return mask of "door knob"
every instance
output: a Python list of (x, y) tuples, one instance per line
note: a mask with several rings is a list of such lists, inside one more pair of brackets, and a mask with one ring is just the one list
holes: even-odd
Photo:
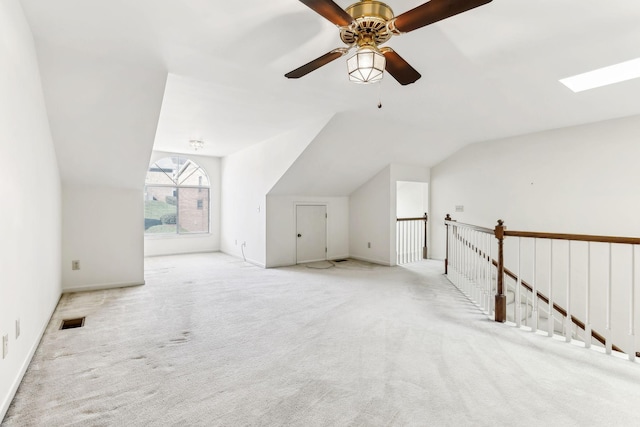
[(301, 237), (302, 235), (301, 234), (297, 234), (297, 237)]

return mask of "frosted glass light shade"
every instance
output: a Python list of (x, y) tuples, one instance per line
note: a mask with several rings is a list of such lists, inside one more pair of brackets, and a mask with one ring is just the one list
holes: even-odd
[(382, 80), (386, 62), (386, 60), (383, 54), (373, 47), (369, 46), (364, 46), (358, 50), (356, 54), (347, 60), (347, 64), (350, 81), (363, 84), (376, 82)]

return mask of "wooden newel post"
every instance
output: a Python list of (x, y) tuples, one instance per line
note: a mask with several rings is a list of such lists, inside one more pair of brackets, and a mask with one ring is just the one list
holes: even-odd
[(427, 247), (427, 229), (428, 215), (425, 211), (424, 216), (424, 236), (423, 255), (423, 259), (427, 259), (428, 258)]
[[(445, 222), (446, 230), (446, 244), (445, 265), (445, 274), (448, 274), (448, 265), (449, 245), (449, 224)], [(452, 220), (450, 216), (450, 214), (446, 214), (445, 221), (450, 221)]]
[(495, 236), (498, 240), (498, 255), (497, 278), (497, 289), (495, 297), (495, 322), (506, 322), (506, 297), (504, 294), (504, 258), (503, 247), (505, 226), (503, 220), (498, 220), (498, 224), (494, 230)]

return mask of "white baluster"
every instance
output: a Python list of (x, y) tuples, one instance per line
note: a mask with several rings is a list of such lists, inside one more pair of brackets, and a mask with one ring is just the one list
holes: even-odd
[(631, 285), (629, 299), (629, 345), (628, 355), (630, 361), (634, 362), (636, 357), (635, 352), (636, 352), (635, 333), (635, 245), (631, 245)]
[(408, 237), (409, 239), (408, 230), (408, 222), (404, 221), (403, 222), (403, 262), (405, 265), (408, 261)]
[(462, 243), (462, 258), (463, 268), (462, 266), (463, 272), (463, 282), (464, 294), (468, 295), (467, 291), (467, 286), (468, 264), (467, 266), (468, 258), (467, 247), (468, 233), (468, 229), (463, 229), (462, 240), (461, 245)]
[(409, 223), (405, 222), (403, 226), (404, 226), (405, 243), (404, 254), (404, 262), (407, 263), (409, 262), (409, 252), (410, 248), (409, 244), (410, 244), (409, 238), (410, 240), (410, 236)]
[(482, 232), (476, 232), (475, 243), (476, 246), (475, 259), (476, 283), (475, 281), (476, 293), (476, 300), (479, 306), (482, 306), (482, 302), (481, 271), (480, 273), (482, 262), (481, 264), (482, 243)]
[(455, 234), (454, 232), (454, 228), (451, 224), (449, 227), (450, 231), (449, 248), (450, 253), (449, 254), (449, 264), (448, 266), (449, 270), (449, 274), (452, 274), (453, 279), (457, 276), (456, 271), (455, 257), (457, 248), (456, 239), (454, 239)]
[(612, 351), (612, 339), (611, 320), (612, 312), (611, 314), (612, 294), (612, 246), (610, 242), (608, 245), (609, 252), (608, 275), (606, 298), (606, 326), (605, 331), (606, 353), (611, 355)]
[(521, 327), (522, 319), (521, 308), (521, 300), (520, 293), (522, 284), (521, 273), (521, 239), (519, 236), (517, 241), (518, 245), (517, 258), (516, 270), (517, 280), (514, 295), (514, 319), (517, 327)]
[(421, 222), (418, 222), (418, 243), (419, 241), (418, 248), (418, 260), (422, 260), (422, 247), (427, 243), (423, 241), (424, 239), (424, 225), (423, 221), (419, 221)]
[(490, 315), (490, 304), (489, 302), (490, 290), (491, 267), (490, 260), (487, 259), (488, 257), (490, 245), (490, 240), (491, 236), (489, 234), (485, 234), (484, 241), (484, 252), (485, 256), (483, 259), (484, 268), (485, 272), (485, 277), (483, 283), (483, 295), (485, 310), (488, 315)]
[(489, 254), (489, 262), (488, 260), (490, 270), (489, 275), (489, 291), (488, 289), (489, 296), (488, 300), (489, 304), (489, 314), (490, 318), (494, 316), (495, 302), (493, 288), (493, 264), (492, 260), (493, 260), (492, 254), (493, 246), (493, 235), (490, 235)]
[(400, 251), (399, 250), (399, 243), (400, 239), (399, 226), (400, 222), (396, 221), (396, 262), (397, 264), (401, 264), (399, 256)]
[(405, 242), (406, 238), (405, 231), (405, 226), (404, 221), (400, 223), (400, 232), (401, 236), (400, 245), (400, 255), (401, 263), (404, 264), (405, 262)]
[(470, 268), (470, 296), (471, 300), (475, 302), (475, 253), (473, 247), (475, 243), (475, 236), (476, 232), (474, 230), (470, 230), (469, 242)]
[(453, 256), (454, 266), (455, 266), (454, 270), (455, 272), (456, 286), (458, 286), (457, 281), (458, 283), (458, 268), (457, 261), (458, 241), (458, 232), (456, 228), (454, 235), (455, 233), (455, 239), (452, 239), (453, 245), (454, 245)]
[(413, 259), (414, 261), (418, 261), (418, 244), (420, 229), (420, 224), (418, 221), (414, 221), (413, 226)]
[(402, 227), (401, 222), (397, 222), (397, 254), (398, 264), (402, 264), (402, 239), (403, 241), (402, 234)]
[(406, 262), (409, 263), (413, 261), (412, 256), (412, 244), (413, 238), (412, 221), (407, 221), (406, 225), (407, 241)]
[(463, 238), (461, 242), (462, 256), (461, 260), (462, 262), (462, 280), (463, 292), (467, 295), (468, 275), (468, 268), (467, 264), (468, 260), (467, 245), (466, 243), (468, 238), (468, 230), (463, 228), (463, 235), (462, 233)]
[(486, 265), (484, 254), (486, 254), (487, 244), (486, 234), (481, 234), (481, 244), (482, 248), (481, 255), (482, 253), (481, 264), (481, 271), (482, 277), (480, 285), (481, 287), (481, 298), (483, 311), (486, 312), (487, 310), (486, 291), (487, 263)]
[(415, 260), (418, 261), (421, 259), (422, 252), (421, 249), (422, 236), (421, 229), (421, 222), (416, 220), (415, 225)]
[(457, 236), (456, 241), (456, 263), (457, 281), (457, 285), (460, 290), (462, 281), (461, 283), (462, 277), (461, 279), (462, 265), (462, 254), (461, 250), (462, 240), (461, 242), (462, 235), (462, 231), (459, 227), (456, 232)]
[(402, 245), (403, 241), (402, 230), (402, 223), (398, 221), (397, 229), (398, 237), (397, 241), (398, 261), (399, 264), (402, 264)]
[(413, 256), (413, 238), (414, 240), (413, 231), (414, 233), (413, 226), (413, 221), (408, 221), (407, 224), (407, 241), (408, 245), (407, 258), (407, 262), (410, 263), (414, 261)]
[(409, 224), (409, 233), (410, 251), (409, 262), (414, 262), (415, 260), (415, 225), (414, 221), (410, 221)]
[(475, 258), (475, 266), (476, 278), (475, 282), (476, 290), (476, 302), (480, 308), (482, 306), (482, 295), (480, 283), (481, 283), (480, 278), (480, 254), (482, 253), (481, 248), (482, 250), (481, 239), (482, 233), (476, 230), (476, 236), (475, 240), (476, 250), (474, 260)]
[(565, 338), (566, 342), (571, 342), (572, 338), (573, 324), (571, 316), (571, 241), (568, 241), (568, 260), (567, 275), (566, 298), (566, 310), (567, 314), (565, 320)]
[(403, 264), (407, 264), (407, 226), (405, 221), (404, 220), (402, 225), (403, 231), (403, 254), (402, 258), (403, 260)]
[(537, 239), (534, 238), (533, 243), (533, 264), (532, 287), (532, 298), (531, 331), (536, 332), (538, 328), (538, 300), (537, 287), (536, 272), (536, 268), (537, 250), (536, 252), (537, 244)]
[(585, 348), (591, 348), (592, 337), (591, 314), (590, 303), (591, 281), (591, 270), (590, 266), (591, 262), (591, 242), (588, 242), (587, 249), (587, 269), (586, 286), (585, 305), (586, 303), (585, 312)]
[(549, 294), (548, 296), (549, 300), (549, 304), (548, 308), (549, 312), (548, 319), (548, 336), (551, 337), (554, 335), (555, 329), (554, 311), (553, 304), (553, 292), (552, 281), (553, 259), (553, 240), (549, 239), (550, 244), (549, 251)]

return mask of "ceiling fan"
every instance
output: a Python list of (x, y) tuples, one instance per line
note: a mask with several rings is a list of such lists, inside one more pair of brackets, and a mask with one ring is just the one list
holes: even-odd
[(357, 48), (357, 53), (347, 61), (350, 80), (359, 83), (371, 83), (381, 80), (385, 70), (390, 74), (402, 85), (408, 85), (418, 80), (422, 75), (391, 48), (378, 46), (386, 42), (394, 35), (400, 35), (491, 2), (493, 0), (431, 0), (396, 17), (390, 7), (383, 2), (372, 0), (362, 0), (344, 9), (331, 0), (299, 0), (304, 4), (339, 27), (341, 40), (348, 46), (337, 48), (286, 74), (286, 78), (299, 78), (319, 68), (344, 55), (352, 48)]

